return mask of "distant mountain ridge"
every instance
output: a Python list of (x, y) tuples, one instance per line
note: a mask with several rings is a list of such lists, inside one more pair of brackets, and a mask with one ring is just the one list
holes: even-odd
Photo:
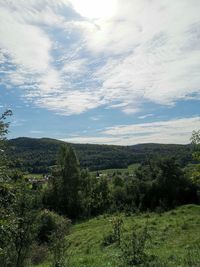
[(80, 162), (80, 165), (85, 168), (89, 168), (91, 170), (97, 170), (111, 168), (124, 168), (133, 163), (140, 163), (149, 157), (156, 156), (173, 156), (177, 158), (183, 166), (184, 165), (192, 161), (191, 153), (192, 155), (191, 145), (163, 144), (153, 144), (155, 143), (140, 144), (128, 146), (105, 145), (87, 144), (72, 144), (60, 140), (48, 138), (39, 138), (20, 137), (13, 139), (7, 140), (7, 154), (14, 167), (18, 167), (26, 171), (37, 173), (43, 173), (48, 171), (49, 167), (56, 164), (56, 156), (60, 146), (63, 144), (70, 144), (75, 150)]

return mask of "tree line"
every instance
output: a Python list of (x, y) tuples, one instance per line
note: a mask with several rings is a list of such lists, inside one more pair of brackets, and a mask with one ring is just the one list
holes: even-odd
[[(95, 144), (68, 144), (75, 150), (81, 166), (83, 168), (87, 168), (91, 171), (98, 170), (116, 168), (127, 168), (129, 164), (140, 163), (148, 157), (156, 155), (160, 157), (166, 157), (172, 155), (174, 155), (182, 167), (194, 161), (192, 158), (192, 145), (160, 144), (143, 144), (131, 146), (93, 145)], [(6, 151), (9, 161), (10, 166), (31, 173), (49, 173), (52, 166), (56, 165), (56, 157), (61, 145), (67, 144), (61, 141), (47, 138), (38, 139), (21, 137), (21, 138), (12, 139), (7, 141), (7, 147)]]

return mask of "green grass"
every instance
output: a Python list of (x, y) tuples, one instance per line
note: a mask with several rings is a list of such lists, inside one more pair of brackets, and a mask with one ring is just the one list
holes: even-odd
[(30, 178), (42, 179), (43, 178), (43, 174), (37, 174), (27, 173), (29, 174), (25, 174), (24, 177), (29, 179)]
[[(156, 255), (164, 262), (164, 265), (156, 265), (156, 267), (162, 266), (173, 267), (184, 266), (184, 259), (188, 247), (200, 242), (200, 206), (192, 205), (187, 205), (162, 214), (152, 213), (148, 213), (137, 215), (126, 216), (125, 214), (121, 214), (124, 222), (123, 229), (123, 239), (127, 240), (131, 233), (131, 229), (142, 229), (148, 223), (148, 230), (151, 236), (151, 238), (148, 247), (148, 253)], [(71, 244), (70, 252), (70, 266), (77, 267), (117, 267), (118, 258), (120, 254), (120, 252), (116, 245), (112, 245), (105, 247), (101, 245), (103, 237), (111, 231), (110, 219), (113, 217), (109, 215), (103, 215), (85, 222), (80, 223), (73, 225), (71, 233), (68, 237), (68, 240)], [(47, 267), (51, 266), (47, 264), (45, 265), (41, 265), (38, 267)]]
[[(135, 171), (140, 165), (141, 164), (132, 164), (127, 167), (129, 168), (117, 168), (111, 169), (99, 170), (98, 172), (104, 174), (108, 175), (112, 175), (114, 173), (118, 174), (116, 173), (126, 174), (128, 172), (129, 174), (133, 174)], [(97, 171), (94, 171), (91, 173), (96, 174), (97, 172)]]

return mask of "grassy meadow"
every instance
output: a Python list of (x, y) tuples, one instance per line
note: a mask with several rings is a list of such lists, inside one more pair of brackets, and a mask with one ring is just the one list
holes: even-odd
[[(110, 169), (100, 170), (98, 171), (100, 174), (109, 175), (113, 175), (113, 173), (117, 174), (120, 173), (121, 175), (130, 174), (130, 175), (134, 173), (136, 169), (141, 165), (139, 164), (132, 164), (130, 165), (126, 168), (116, 168)], [(92, 174), (96, 174), (97, 172), (97, 171), (93, 171)]]
[[(200, 251), (198, 250), (200, 242), (200, 206), (192, 205), (186, 205), (164, 213), (148, 213), (133, 215), (120, 214), (123, 220), (123, 226), (122, 243), (130, 237), (132, 229), (141, 230), (146, 224), (150, 237), (146, 249), (148, 253), (157, 257), (157, 263), (153, 266), (157, 267), (162, 266), (170, 267), (187, 266), (200, 266)], [(119, 266), (120, 250), (114, 243), (108, 246), (103, 246), (102, 243), (103, 237), (107, 235), (111, 232), (111, 222), (112, 216), (108, 215), (103, 215), (84, 222), (73, 225), (71, 233), (67, 238), (67, 242), (70, 244), (70, 248), (68, 252), (70, 262), (69, 266), (78, 267), (115, 267)], [(50, 267), (48, 263), (37, 266), (40, 267)]]

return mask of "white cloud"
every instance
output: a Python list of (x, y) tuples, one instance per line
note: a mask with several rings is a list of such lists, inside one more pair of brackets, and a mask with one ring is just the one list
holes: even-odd
[(86, 67), (86, 60), (84, 59), (74, 59), (76, 60), (67, 61), (69, 62), (65, 63), (62, 69), (63, 74), (74, 75), (78, 76), (77, 75), (81, 76), (83, 73), (84, 75), (87, 70)]
[(96, 137), (94, 136), (79, 136), (65, 139), (66, 141), (74, 143), (87, 143), (102, 144), (125, 145), (132, 145), (140, 143), (163, 143), (188, 144), (193, 130), (198, 130), (200, 127), (200, 117), (195, 117), (191, 118), (183, 118), (165, 121), (161, 121), (149, 123), (137, 124), (125, 125), (121, 125), (105, 129), (101, 131), (101, 135)]
[(0, 34), (1, 38), (0, 40), (0, 44), (3, 49), (6, 49), (12, 58), (14, 65), (18, 65), (22, 67), (31, 71), (44, 72), (48, 68), (51, 59), (49, 53), (51, 47), (51, 43), (49, 39), (41, 29), (35, 26), (21, 22), (17, 14), (16, 16), (5, 8), (1, 8), (0, 13)]
[(154, 114), (150, 114), (152, 113), (144, 115), (138, 117), (139, 119), (143, 119), (154, 116)]
[(58, 114), (64, 115), (79, 114), (88, 110), (96, 107), (101, 104), (101, 101), (98, 95), (94, 95), (90, 92), (87, 93), (76, 90), (72, 91), (70, 91), (66, 93), (60, 94), (54, 97), (48, 96), (42, 97), (38, 99), (37, 104), (41, 107), (45, 107), (56, 112)]
[(89, 118), (91, 119), (89, 120), (95, 121), (99, 121), (101, 118), (101, 116), (93, 116)]
[(89, 0), (83, 0), (85, 1), (79, 0), (70, 0), (75, 10), (82, 16), (89, 19), (95, 19), (110, 18), (115, 13), (117, 6), (117, 0), (108, 0), (110, 1), (104, 0), (99, 1)]
[(39, 130), (31, 130), (30, 133), (33, 134), (40, 134), (44, 132), (40, 130)]
[(103, 133), (116, 136), (122, 135), (143, 134), (149, 134), (153, 133), (153, 134), (157, 133), (161, 131), (162, 128), (164, 134), (171, 131), (176, 132), (179, 134), (181, 133), (190, 132), (194, 129), (198, 129), (200, 126), (200, 117), (195, 117), (193, 118), (187, 118), (175, 119), (167, 121), (162, 121), (147, 123), (140, 124), (124, 125), (113, 127), (111, 127), (104, 131)]
[(98, 27), (91, 31), (86, 35), (88, 49), (95, 54), (106, 55), (108, 59), (105, 65), (96, 72), (96, 78), (102, 82), (103, 94), (108, 102), (115, 101), (119, 101), (123, 104), (127, 105), (127, 108), (122, 108), (124, 112), (137, 110), (143, 102), (149, 101), (164, 105), (173, 105), (177, 100), (186, 99), (193, 94), (200, 94), (199, 84), (200, 80), (199, 72), (200, 68), (200, 32), (199, 28), (200, 24), (200, 20), (199, 13), (200, 5), (199, 1), (177, 1), (176, 4), (168, 1), (153, 1), (139, 0), (131, 1), (127, 0), (125, 5), (124, 1), (119, 1), (118, 11), (120, 12), (113, 18), (109, 20), (97, 22)]
[[(33, 0), (6, 1), (0, 0), (1, 7), (0, 14), (0, 61), (3, 65), (0, 70), (3, 76), (2, 83), (7, 86), (18, 87), (22, 90), (25, 99), (45, 108), (65, 115), (78, 114), (103, 105), (108, 108), (118, 108), (127, 114), (136, 113), (143, 109), (144, 103), (151, 102), (166, 105), (174, 105), (176, 101), (190, 99), (194, 97), (200, 98), (200, 44), (200, 18), (199, 14), (200, 6), (199, 0), (178, 0), (174, 3), (167, 0), (156, 1), (138, 0), (115, 0), (115, 8), (108, 7), (108, 1), (98, 1), (99, 9), (96, 0), (92, 0), (92, 9), (99, 14), (92, 18), (92, 13), (88, 14), (87, 6), (82, 5), (82, 1), (76, 0), (43, 0), (39, 1)], [(78, 16), (77, 11), (85, 18)], [(72, 9), (74, 3), (75, 10)]]

